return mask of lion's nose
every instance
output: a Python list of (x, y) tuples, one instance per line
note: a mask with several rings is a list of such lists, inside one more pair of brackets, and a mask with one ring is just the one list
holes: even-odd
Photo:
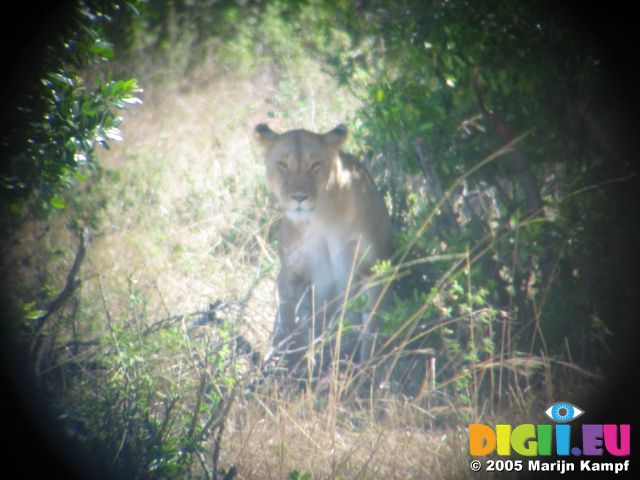
[(310, 197), (309, 196), (308, 194), (301, 193), (291, 194), (291, 198), (299, 203), (301, 203)]

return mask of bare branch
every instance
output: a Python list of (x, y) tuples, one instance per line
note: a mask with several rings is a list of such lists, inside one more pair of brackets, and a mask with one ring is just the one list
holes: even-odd
[(80, 241), (78, 246), (73, 264), (68, 274), (65, 285), (61, 292), (50, 303), (46, 308), (44, 314), (38, 318), (37, 323), (36, 330), (30, 344), (30, 349), (33, 353), (39, 338), (52, 315), (62, 307), (80, 285), (80, 281), (76, 279), (79, 270), (84, 258), (86, 251), (86, 244), (88, 240), (88, 231), (84, 230), (80, 236)]

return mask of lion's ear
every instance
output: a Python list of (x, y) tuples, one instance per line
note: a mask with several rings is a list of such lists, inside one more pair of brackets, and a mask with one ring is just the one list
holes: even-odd
[(255, 134), (258, 141), (264, 145), (267, 146), (271, 145), (278, 137), (278, 134), (271, 130), (269, 126), (263, 123), (256, 126), (255, 129)]
[(348, 136), (348, 131), (345, 125), (341, 124), (323, 135), (322, 136), (325, 143), (338, 149), (346, 140)]

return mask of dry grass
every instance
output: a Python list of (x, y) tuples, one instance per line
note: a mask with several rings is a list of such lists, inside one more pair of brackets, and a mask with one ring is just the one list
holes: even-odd
[[(131, 286), (143, 290), (150, 315), (170, 315), (198, 310), (215, 300), (231, 301), (243, 298), (259, 275), (265, 276), (255, 289), (245, 312), (247, 321), (252, 327), (252, 339), (260, 344), (269, 336), (275, 310), (274, 276), (277, 269), (277, 256), (273, 243), (276, 212), (264, 187), (262, 159), (253, 141), (253, 126), (273, 115), (275, 128), (288, 128), (301, 117), (308, 117), (301, 125), (311, 128), (322, 112), (322, 129), (344, 121), (345, 111), (328, 112), (311, 103), (296, 105), (300, 96), (323, 96), (336, 87), (318, 73), (312, 95), (304, 87), (287, 100), (267, 72), (249, 79), (217, 78), (192, 89), (167, 83), (146, 87), (143, 105), (126, 114), (123, 129), (124, 142), (101, 154), (101, 165), (116, 172), (119, 180), (113, 184), (110, 176), (103, 186), (111, 197), (102, 222), (103, 228), (95, 235), (85, 272), (89, 279), (84, 288), (88, 296), (97, 298), (99, 276), (115, 305), (127, 305)], [(332, 103), (341, 100), (333, 96)]]
[[(318, 73), (289, 98), (267, 73), (249, 80), (218, 78), (198, 88), (173, 90), (162, 84), (146, 88), (143, 105), (126, 116), (123, 132), (125, 141), (100, 157), (104, 166), (117, 172), (121, 180), (113, 185), (113, 196), (103, 218), (104, 228), (96, 234), (85, 270), (84, 295), (98, 303), (100, 278), (114, 318), (126, 318), (131, 307), (132, 289), (145, 299), (146, 321), (199, 309), (216, 299), (231, 301), (243, 298), (259, 274), (264, 273), (236, 326), (259, 348), (266, 349), (276, 307), (274, 283), (278, 263), (273, 241), (276, 211), (265, 190), (260, 154), (252, 140), (253, 125), (275, 114), (274, 128), (328, 128), (348, 119), (356, 103), (345, 93), (335, 94), (336, 86)], [(418, 404), (391, 397), (374, 407), (350, 405), (325, 393), (289, 394), (269, 389), (269, 394), (239, 393), (228, 417), (222, 445), (221, 464), (236, 466), (239, 479), (283, 479), (292, 471), (310, 472), (313, 478), (450, 478), (467, 469), (459, 453), (466, 449), (464, 431), (459, 428), (426, 429), (431, 415)]]
[(225, 461), (237, 467), (240, 478), (255, 479), (285, 479), (290, 471), (310, 472), (313, 478), (386, 478), (395, 479), (418, 478), (461, 478), (464, 465), (462, 453), (466, 448), (465, 430), (452, 428), (427, 430), (416, 425), (410, 425), (411, 409), (417, 407), (408, 403), (401, 406), (398, 399), (390, 399), (384, 415), (376, 419), (369, 417), (366, 409), (349, 409), (344, 405), (338, 405), (337, 419), (331, 414), (332, 408), (310, 410), (304, 398), (281, 398), (275, 401), (252, 402), (235, 415), (234, 422), (229, 425), (223, 451)]

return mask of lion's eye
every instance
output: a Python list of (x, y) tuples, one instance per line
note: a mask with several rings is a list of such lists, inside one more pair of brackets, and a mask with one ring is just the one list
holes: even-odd
[(282, 161), (279, 161), (277, 164), (279, 169), (284, 172), (288, 170), (288, 166), (286, 162)]
[(311, 171), (309, 172), (313, 172), (317, 171), (320, 167), (322, 163), (319, 161), (314, 161), (311, 166), (309, 170)]

